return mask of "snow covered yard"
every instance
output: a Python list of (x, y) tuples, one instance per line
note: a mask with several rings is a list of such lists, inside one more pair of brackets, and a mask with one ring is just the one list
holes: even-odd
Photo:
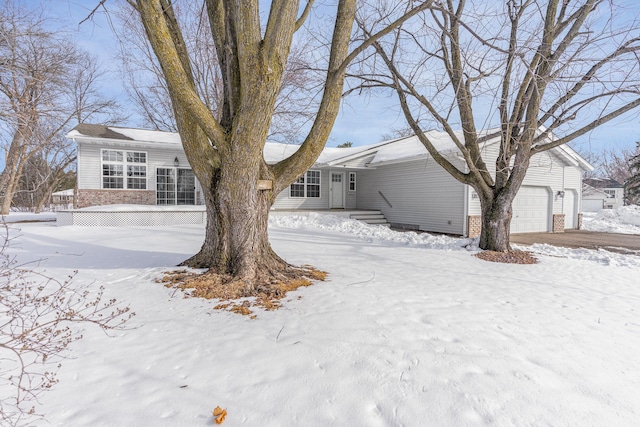
[(493, 264), (471, 256), (477, 251), (471, 240), (402, 233), (327, 216), (273, 218), (269, 234), (275, 250), (292, 264), (309, 263), (330, 273), (327, 281), (290, 294), (281, 310), (259, 313), (256, 319), (213, 309), (217, 302), (187, 298), (153, 280), (199, 249), (203, 233), (201, 226), (150, 228), (101, 228), (59, 227), (46, 223), (16, 224), (12, 235), (19, 235), (10, 249), (21, 261), (43, 259), (38, 268), (60, 278), (78, 268), (74, 283), (106, 286), (108, 297), (129, 305), (137, 314), (127, 325), (134, 328), (111, 336), (87, 326), (82, 340), (73, 344), (59, 374), (60, 383), (43, 398), (39, 410), (45, 414), (49, 426), (213, 426), (212, 410), (219, 405), (229, 412), (224, 425), (269, 426), (347, 426), (574, 425), (633, 426), (640, 420), (640, 285), (637, 279), (640, 257), (593, 251), (537, 247), (538, 265)]

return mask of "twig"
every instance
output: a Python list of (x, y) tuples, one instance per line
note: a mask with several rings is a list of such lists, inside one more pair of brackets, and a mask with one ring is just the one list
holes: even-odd
[(374, 279), (376, 275), (375, 271), (374, 270), (372, 277), (367, 280), (364, 281), (356, 282), (346, 285), (347, 287), (359, 284), (362, 284), (370, 282)]

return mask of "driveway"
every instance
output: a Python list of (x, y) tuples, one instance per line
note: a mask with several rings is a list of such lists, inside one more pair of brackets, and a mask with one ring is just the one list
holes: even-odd
[(526, 245), (530, 245), (536, 243), (544, 243), (556, 246), (574, 248), (603, 249), (614, 252), (640, 255), (640, 235), (609, 233), (579, 230), (568, 230), (563, 233), (529, 233), (511, 234), (511, 243)]

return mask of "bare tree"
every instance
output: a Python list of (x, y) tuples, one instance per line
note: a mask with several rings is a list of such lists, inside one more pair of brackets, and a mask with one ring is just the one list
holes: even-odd
[[(274, 281), (288, 281), (309, 274), (308, 269), (291, 266), (275, 254), (268, 241), (267, 226), (269, 210), (277, 195), (311, 167), (324, 147), (339, 108), (346, 68), (349, 62), (379, 37), (390, 31), (392, 27), (383, 30), (369, 41), (349, 50), (357, 1), (347, 0), (338, 2), (326, 65), (322, 96), (309, 131), (296, 153), (276, 164), (266, 164), (263, 151), (287, 68), (295, 33), (302, 28), (310, 13), (313, 1), (306, 2), (301, 11), (299, 1), (273, 0), (266, 21), (262, 24), (258, 1), (237, 2), (224, 0), (206, 0), (207, 32), (216, 49), (218, 72), (221, 78), (223, 95), (219, 113), (211, 110), (198, 92), (191, 57), (172, 3), (167, 0), (129, 0), (140, 16), (148, 38), (160, 65), (169, 91), (176, 121), (187, 157), (204, 190), (207, 213), (206, 237), (200, 252), (185, 263), (189, 265), (209, 268), (209, 277), (237, 286), (243, 292), (252, 293), (260, 289), (268, 290)], [(428, 2), (411, 3), (414, 7), (401, 16), (394, 25), (398, 25), (428, 6)]]
[(608, 149), (603, 151), (600, 157), (601, 159), (601, 167), (603, 171), (603, 176), (607, 178), (612, 179), (622, 184), (631, 176), (630, 167), (630, 162), (634, 154), (633, 150), (625, 149), (616, 150), (612, 149)]
[(592, 171), (583, 174), (584, 178), (603, 178), (612, 179), (622, 184), (630, 176), (629, 167), (629, 161), (634, 154), (632, 150), (621, 148), (606, 148), (598, 152), (596, 151), (580, 151), (580, 155), (596, 168)]
[(1, 213), (8, 214), (26, 162), (45, 147), (61, 140), (59, 136), (67, 131), (74, 121), (81, 121), (97, 115), (117, 115), (115, 102), (98, 95), (95, 87), (100, 77), (95, 60), (87, 54), (77, 50), (73, 41), (63, 33), (47, 30), (44, 17), (11, 2), (5, 2), (0, 10), (0, 115), (2, 143), (6, 151), (6, 166), (0, 177), (0, 190), (3, 194)]
[[(482, 214), (480, 248), (498, 251), (510, 251), (509, 233), (513, 202), (529, 167), (532, 156), (569, 142), (640, 105), (639, 24), (632, 11), (626, 11), (614, 1), (588, 0), (511, 0), (491, 3), (460, 0), (435, 1), (432, 10), (422, 15), (422, 25), (406, 25), (387, 38), (375, 44), (376, 56), (371, 58), (360, 71), (365, 81), (362, 86), (372, 88), (390, 87), (396, 92), (406, 120), (432, 157), (457, 180), (472, 187), (479, 196)], [(460, 163), (438, 151), (423, 129), (427, 123), (443, 130), (449, 135), (464, 162)], [(359, 27), (366, 37), (387, 20), (384, 13), (359, 17)], [(482, 155), (484, 141), (499, 137), (499, 153), (493, 167)]]
[[(121, 48), (119, 56), (123, 65), (122, 72), (127, 91), (143, 121), (142, 125), (156, 130), (177, 131), (169, 91), (160, 66), (146, 36), (139, 14), (131, 14), (129, 8), (120, 8), (114, 14), (120, 23), (118, 35)], [(299, 142), (300, 129), (312, 119), (318, 91), (322, 84), (315, 76), (306, 54), (310, 43), (303, 41), (292, 44), (279, 95), (275, 105), (269, 135), (269, 140), (285, 142)], [(223, 93), (223, 85), (214, 42), (207, 34), (209, 24), (206, 11), (201, 2), (186, 2), (173, 5), (177, 21), (182, 29), (182, 34), (191, 63), (196, 90), (203, 102), (216, 118), (220, 118)]]
[(60, 185), (65, 181), (68, 181), (69, 174), (74, 169), (76, 157), (74, 144), (62, 135), (58, 135), (59, 141), (53, 141), (45, 146), (26, 161), (18, 187), (14, 194), (14, 205), (18, 208), (25, 208), (36, 213), (40, 213), (45, 205), (51, 201), (52, 193), (59, 190), (73, 188), (74, 183), (66, 182), (67, 187), (61, 189)]

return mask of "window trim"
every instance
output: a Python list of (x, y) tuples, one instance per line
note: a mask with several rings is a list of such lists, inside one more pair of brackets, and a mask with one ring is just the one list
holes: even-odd
[[(322, 195), (322, 174), (321, 170), (310, 169), (306, 171), (303, 175), (299, 176), (295, 181), (290, 184), (289, 189), (289, 198), (300, 199), (312, 198), (315, 199), (320, 199)], [(303, 196), (296, 196), (292, 195), (293, 188), (294, 184), (295, 186), (302, 185), (303, 192)], [(316, 173), (317, 171), (317, 183), (309, 183), (309, 173)], [(309, 186), (317, 186), (317, 196), (309, 196)], [(302, 179), (302, 182), (299, 180)]]
[(356, 180), (356, 172), (349, 172), (348, 183), (348, 191), (353, 192), (355, 192), (357, 187)]
[[(101, 172), (100, 179), (100, 188), (108, 190), (121, 190), (144, 191), (148, 190), (149, 182), (149, 169), (148, 152), (137, 150), (129, 150), (113, 148), (100, 148), (100, 159), (101, 163), (100, 168)], [(110, 177), (104, 175), (104, 165), (110, 165), (121, 166), (123, 175), (114, 177), (122, 179), (122, 187), (105, 187), (104, 177)], [(122, 160), (104, 160), (104, 152), (120, 152), (122, 155)], [(134, 167), (144, 167), (144, 176), (129, 176), (129, 166)], [(129, 183), (129, 179), (134, 179), (143, 180), (138, 182), (144, 182), (144, 188), (130, 188)], [(128, 161), (129, 154), (131, 154), (133, 158), (139, 158), (140, 153), (144, 155), (145, 162)]]

